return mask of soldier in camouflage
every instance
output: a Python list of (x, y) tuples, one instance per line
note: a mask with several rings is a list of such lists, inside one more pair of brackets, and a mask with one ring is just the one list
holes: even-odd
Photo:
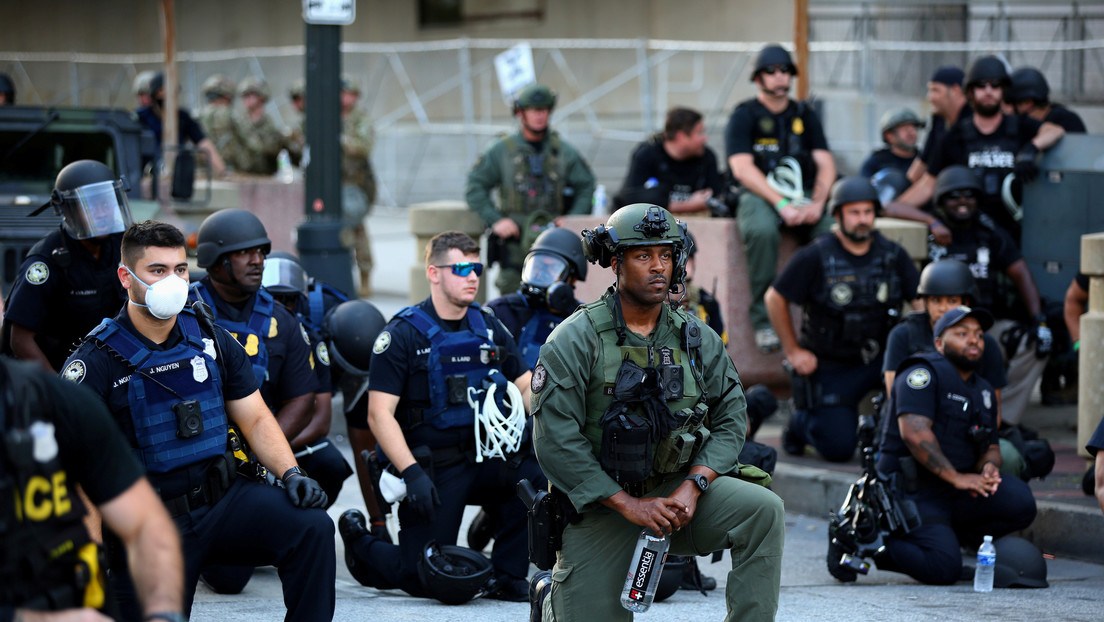
[(367, 114), (356, 107), (360, 94), (359, 85), (347, 78), (343, 78), (341, 96), (342, 125), (341, 144), (343, 155), (342, 171), (343, 193), (343, 217), (352, 226), (355, 237), (354, 247), (360, 276), (359, 296), (366, 297), (371, 294), (370, 277), (373, 264), (371, 246), (364, 220), (376, 196), (376, 182), (370, 158), (374, 135), (371, 121)]
[(253, 77), (246, 77), (238, 86), (238, 93), (243, 108), (235, 112), (234, 119), (237, 134), (242, 146), (240, 155), (233, 163), (238, 172), (266, 175), (274, 175), (277, 169), (277, 157), (280, 151), (286, 147), (284, 134), (264, 109), (270, 97), (270, 89), (264, 80)]
[(207, 102), (198, 114), (197, 119), (203, 129), (227, 164), (235, 168), (243, 148), (235, 130), (233, 118), (233, 103), (235, 92), (235, 84), (222, 74), (214, 74), (205, 81), (202, 87), (202, 92)]
[(301, 160), (306, 142), (305, 131), (305, 81), (297, 78), (288, 89), (288, 98), (291, 105), (291, 110), (288, 117), (287, 146), (293, 162), (298, 165)]

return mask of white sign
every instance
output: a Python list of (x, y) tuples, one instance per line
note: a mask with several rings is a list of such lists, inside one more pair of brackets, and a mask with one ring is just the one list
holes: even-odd
[(355, 19), (355, 0), (303, 0), (303, 19), (308, 24), (331, 25), (351, 25)]
[(536, 81), (532, 52), (530, 44), (523, 42), (495, 56), (494, 63), (502, 94), (507, 103), (512, 103), (515, 96), (523, 87)]

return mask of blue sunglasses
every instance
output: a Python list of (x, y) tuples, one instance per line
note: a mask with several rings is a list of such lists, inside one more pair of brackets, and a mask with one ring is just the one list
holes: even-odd
[(436, 265), (433, 267), (442, 268), (450, 268), (452, 273), (453, 274), (460, 277), (467, 277), (474, 270), (477, 276), (482, 276), (484, 269), (484, 264), (477, 262), (465, 262), (463, 263), (459, 263), (440, 265)]

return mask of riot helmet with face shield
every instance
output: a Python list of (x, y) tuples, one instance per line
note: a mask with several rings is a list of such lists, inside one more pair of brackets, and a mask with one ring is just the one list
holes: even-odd
[(116, 177), (106, 165), (93, 160), (80, 160), (67, 165), (59, 172), (48, 206), (53, 206), (55, 213), (62, 217), (64, 230), (75, 239), (97, 238), (125, 231), (133, 222), (126, 193), (127, 188), (124, 180)]

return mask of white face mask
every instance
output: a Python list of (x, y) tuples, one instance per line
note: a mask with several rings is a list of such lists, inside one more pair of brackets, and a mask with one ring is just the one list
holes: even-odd
[(187, 301), (189, 282), (175, 274), (149, 285), (137, 277), (130, 269), (126, 268), (133, 278), (147, 287), (146, 296), (146, 305), (131, 300), (130, 303), (138, 306), (148, 308), (151, 314), (158, 319), (169, 319), (180, 313)]

